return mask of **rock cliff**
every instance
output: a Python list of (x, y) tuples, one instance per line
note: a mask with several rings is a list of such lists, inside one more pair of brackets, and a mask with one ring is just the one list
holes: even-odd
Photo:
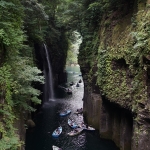
[[(100, 131), (100, 136), (108, 139), (112, 139), (121, 150), (150, 150), (150, 129), (149, 131), (150, 123), (150, 51), (150, 0), (116, 0), (112, 2), (108, 0), (107, 2), (103, 1), (103, 10), (101, 13), (101, 17), (96, 27), (88, 26), (88, 31), (90, 32), (90, 36), (83, 36), (83, 41), (80, 47), (79, 62), (85, 86), (84, 87), (84, 114), (89, 124), (95, 126)], [(94, 2), (90, 7), (94, 6)], [(98, 8), (97, 2), (95, 4)]]

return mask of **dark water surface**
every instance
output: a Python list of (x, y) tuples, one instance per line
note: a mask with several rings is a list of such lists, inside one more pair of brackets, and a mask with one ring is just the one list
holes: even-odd
[[(99, 138), (99, 136), (98, 131), (84, 131), (80, 134), (73, 137), (70, 137), (66, 134), (71, 131), (71, 128), (68, 126), (67, 121), (68, 117), (74, 119), (77, 123), (81, 123), (83, 119), (83, 116), (74, 114), (75, 110), (83, 106), (83, 100), (82, 102), (83, 94), (83, 90), (84, 86), (83, 82), (81, 82), (79, 87), (67, 85), (62, 85), (67, 87), (72, 88), (73, 94), (71, 95), (67, 95), (61, 88), (56, 91), (54, 99), (45, 103), (41, 109), (41, 110), (34, 120), (36, 124), (35, 128), (31, 130), (27, 130), (26, 139), (26, 150), (52, 150), (52, 145), (55, 145), (62, 148), (62, 150), (118, 150), (114, 143), (108, 140), (106, 140)], [(72, 81), (76, 84), (82, 77), (78, 75), (80, 75), (80, 71), (79, 67), (67, 67), (68, 77), (68, 83)], [(52, 133), (60, 124), (63, 127), (63, 131), (59, 138), (54, 138), (52, 137)], [(60, 117), (58, 112), (67, 108), (72, 110), (72, 113), (68, 116), (64, 117)]]

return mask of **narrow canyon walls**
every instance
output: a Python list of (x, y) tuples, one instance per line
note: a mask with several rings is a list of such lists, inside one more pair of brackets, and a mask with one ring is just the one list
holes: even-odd
[[(149, 97), (150, 90), (149, 86), (150, 50), (150, 11), (149, 0), (120, 0), (122, 1), (117, 0), (112, 2), (108, 1), (104, 6), (99, 8), (103, 9), (99, 23), (96, 28), (86, 26), (91, 35), (83, 36), (83, 41), (80, 48), (79, 61), (85, 85), (84, 101), (84, 114), (89, 124), (90, 124), (99, 129), (100, 135), (102, 138), (112, 139), (121, 150), (149, 150), (150, 140), (150, 134), (149, 130), (150, 124), (150, 95)], [(93, 2), (93, 6), (99, 6)], [(102, 5), (100, 1), (98, 5)]]

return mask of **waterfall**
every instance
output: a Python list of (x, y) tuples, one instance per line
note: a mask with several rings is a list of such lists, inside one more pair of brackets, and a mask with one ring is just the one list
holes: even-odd
[[(48, 49), (47, 51), (47, 47), (44, 43), (44, 47), (46, 56), (46, 64), (44, 66), (44, 73), (45, 79), (44, 94), (44, 102), (46, 102), (50, 100), (53, 100), (54, 98), (53, 82), (53, 79), (51, 66), (49, 58)], [(46, 71), (46, 66), (48, 66), (48, 71)]]

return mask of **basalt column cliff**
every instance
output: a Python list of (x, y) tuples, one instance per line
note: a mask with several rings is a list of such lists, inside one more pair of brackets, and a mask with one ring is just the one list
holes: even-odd
[[(88, 33), (83, 35), (83, 41), (80, 47), (79, 62), (81, 69), (85, 86), (84, 85), (85, 91), (83, 100), (84, 102), (84, 114), (89, 124), (90, 124), (99, 129), (100, 135), (102, 138), (112, 139), (121, 150), (150, 150), (150, 74), (150, 0), (114, 0), (113, 2), (109, 0), (104, 0), (100, 2), (96, 1), (89, 3), (87, 13), (92, 12), (91, 20), (86, 25)], [(93, 24), (96, 18), (98, 23)], [(98, 15), (94, 16), (97, 11)]]

